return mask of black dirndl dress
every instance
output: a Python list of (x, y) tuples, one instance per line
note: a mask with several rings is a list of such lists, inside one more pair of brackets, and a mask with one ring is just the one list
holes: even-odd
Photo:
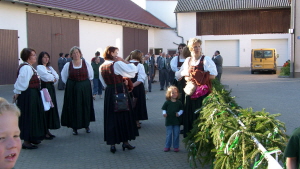
[[(130, 99), (128, 101), (129, 111), (114, 112), (114, 104), (115, 100), (114, 97), (116, 89), (118, 93), (123, 93), (124, 90), (127, 96), (129, 96), (128, 90), (124, 85), (122, 80), (122, 76), (114, 74), (113, 64), (103, 65), (101, 69), (101, 74), (104, 79), (107, 86), (105, 90), (104, 107), (104, 141), (106, 141), (107, 145), (112, 145), (119, 144), (122, 142), (126, 142), (131, 140), (135, 140), (136, 136), (139, 136), (139, 134), (136, 123), (136, 118), (132, 108), (132, 103)], [(114, 84), (114, 78), (121, 83)]]
[(45, 113), (47, 128), (50, 129), (59, 129), (60, 127), (60, 122), (58, 110), (57, 104), (56, 95), (54, 84), (53, 82), (45, 82), (41, 81), (41, 84), (42, 88), (47, 88), (54, 106), (54, 107), (47, 111)]
[[(135, 108), (133, 109), (136, 115), (136, 120), (148, 120), (147, 108), (146, 103), (146, 98), (144, 84), (142, 83), (141, 82), (138, 86), (134, 87), (132, 91), (133, 97), (137, 98), (137, 100)], [(138, 72), (134, 78), (131, 78), (132, 83), (135, 83), (137, 80), (138, 74)], [(138, 62), (133, 63), (137, 66), (138, 64)]]
[[(66, 86), (64, 96), (64, 102), (61, 117), (61, 125), (64, 126), (74, 129), (78, 129), (85, 128), (89, 127), (90, 123), (91, 122), (95, 121), (95, 115), (93, 103), (91, 84), (89, 78), (88, 80), (88, 75), (84, 80), (78, 81), (70, 78), (71, 75), (74, 70), (72, 62), (70, 62), (69, 69), (69, 77), (66, 83)], [(82, 67), (79, 69), (84, 69), (86, 69), (82, 71), (87, 71), (87, 69), (85, 61), (83, 59), (82, 63)], [(80, 70), (76, 69), (79, 73), (80, 75)]]
[[(205, 95), (200, 97), (196, 99), (191, 99), (191, 97), (186, 95), (185, 97), (184, 112), (182, 115), (183, 124), (184, 128), (184, 137), (188, 136), (187, 135), (193, 127), (195, 119), (197, 119), (198, 118), (200, 114), (198, 113), (195, 114), (195, 111), (200, 108), (202, 107), (202, 103), (204, 99), (208, 94)], [(204, 71), (203, 60), (204, 60), (204, 56), (203, 55), (198, 65), (196, 66), (190, 66), (189, 70), (190, 69), (193, 71), (197, 69)]]
[[(136, 136), (139, 136), (138, 129), (137, 130), (135, 115), (132, 109), (132, 105), (131, 105), (130, 99), (128, 103), (129, 105), (130, 111), (114, 112), (114, 101), (115, 101), (113, 96), (115, 95), (115, 85), (108, 85), (105, 90), (104, 111), (104, 141), (106, 141), (107, 145), (110, 145), (119, 144), (122, 142), (126, 142), (129, 140), (135, 140)], [(123, 92), (123, 83), (120, 83), (116, 85), (117, 90), (118, 94)], [(125, 92), (128, 96), (129, 94), (127, 89), (125, 86)]]
[[(34, 80), (36, 84), (35, 86), (37, 87), (31, 87), (31, 84), (29, 84), (29, 86), (26, 90), (21, 92), (18, 97), (17, 100), (17, 105), (20, 110), (21, 114), (19, 118), (19, 127), (21, 132), (20, 137), (22, 140), (27, 141), (31, 141), (29, 142), (42, 140), (44, 139), (47, 132), (46, 120), (45, 115), (44, 109), (40, 92), (40, 81), (36, 73), (33, 69), (34, 73), (34, 74), (28, 83), (32, 83)], [(19, 66), (19, 71), (20, 69), (25, 64)]]

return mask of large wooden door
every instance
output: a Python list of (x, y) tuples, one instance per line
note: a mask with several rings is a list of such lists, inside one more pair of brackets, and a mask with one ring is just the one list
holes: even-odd
[(28, 41), (28, 46), (36, 50), (38, 56), (40, 52), (45, 51), (49, 53), (50, 57), (51, 66), (58, 72), (58, 67), (57, 62), (59, 57), (59, 53), (65, 53), (63, 54), (69, 53), (71, 47), (75, 46), (79, 46), (79, 21), (77, 20), (57, 17), (42, 15), (30, 13), (27, 13), (27, 19)]
[(123, 57), (126, 58), (130, 53), (132, 51), (136, 49), (140, 50), (141, 51), (145, 54), (149, 53), (148, 52), (148, 30), (137, 29), (133, 28), (123, 27)]
[(11, 84), (15, 83), (15, 82), (17, 75), (17, 70), (19, 61), (18, 48), (18, 31), (16, 30), (8, 30), (0, 29), (0, 61), (0, 85)]

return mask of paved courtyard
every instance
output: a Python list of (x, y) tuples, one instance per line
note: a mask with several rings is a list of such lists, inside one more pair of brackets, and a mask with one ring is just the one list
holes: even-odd
[[(187, 159), (187, 153), (182, 142), (180, 145), (181, 152), (176, 153), (172, 151), (165, 153), (163, 151), (165, 139), (165, 132), (164, 119), (161, 114), (161, 107), (165, 100), (164, 96), (165, 92), (160, 91), (159, 82), (153, 84), (153, 91), (148, 94), (149, 98), (147, 104), (149, 120), (142, 122), (142, 129), (139, 130), (140, 135), (136, 140), (129, 142), (137, 148), (131, 151), (127, 150), (124, 153), (121, 149), (121, 145), (117, 145), (117, 152), (113, 155), (109, 150), (109, 148), (103, 140), (103, 99), (98, 98), (94, 101), (94, 105), (96, 114), (96, 122), (91, 123), (92, 133), (87, 134), (84, 129), (79, 130), (79, 136), (73, 136), (71, 129), (65, 127), (50, 131), (58, 137), (52, 140), (44, 140), (37, 150), (22, 150), (18, 161), (15, 167), (17, 169), (99, 169), (122, 168), (134, 169), (135, 168), (155, 168), (159, 169), (190, 168)], [(294, 128), (300, 126), (299, 120), (300, 118), (300, 106), (299, 102), (300, 94), (300, 79), (278, 78), (277, 75), (267, 74), (257, 74), (251, 75), (249, 68), (225, 68), (222, 79), (222, 83), (228, 86), (232, 91), (232, 95), (236, 97), (236, 101), (243, 107), (253, 107), (255, 111), (264, 108), (271, 113), (280, 113), (283, 115), (279, 119), (286, 123), (287, 133), (290, 134)], [(0, 87), (0, 96), (12, 101), (12, 95), (13, 85), (4, 85)], [(64, 91), (57, 91), (58, 108), (60, 112), (62, 107)]]

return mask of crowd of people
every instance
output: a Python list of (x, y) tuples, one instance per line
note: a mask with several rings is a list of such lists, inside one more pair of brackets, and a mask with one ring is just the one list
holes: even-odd
[[(0, 97), (0, 166), (6, 168), (13, 168), (20, 153), (20, 149), (36, 149), (43, 139), (51, 140), (57, 136), (51, 134), (50, 129), (59, 129), (62, 125), (72, 129), (72, 135), (78, 135), (78, 130), (84, 128), (86, 133), (91, 133), (90, 122), (95, 121), (95, 115), (93, 101), (97, 95), (102, 99), (102, 90), (105, 89), (104, 106), (104, 141), (109, 145), (112, 153), (117, 151), (116, 144), (122, 143), (122, 150), (136, 148), (128, 142), (140, 135), (138, 131), (141, 127), (140, 120), (148, 120), (146, 100), (146, 91), (151, 92), (156, 67), (159, 71), (160, 90), (166, 89), (166, 100), (162, 107), (162, 114), (165, 118), (166, 134), (165, 147), (162, 151), (169, 152), (173, 144), (174, 152), (179, 152), (179, 138), (180, 132), (185, 138), (193, 127), (193, 122), (200, 114), (194, 114), (195, 110), (201, 107), (203, 99), (208, 96), (211, 88), (211, 79), (221, 80), (223, 58), (217, 50), (212, 58), (204, 55), (201, 48), (202, 40), (192, 37), (187, 45), (183, 43), (178, 45), (178, 54), (171, 56), (162, 52), (155, 62), (155, 55), (144, 54), (139, 50), (133, 50), (125, 60), (118, 56), (119, 48), (112, 46), (108, 46), (103, 53), (103, 58), (100, 57), (100, 52), (96, 52), (91, 64), (83, 59), (81, 49), (75, 46), (69, 51), (70, 61), (61, 52), (58, 64), (60, 69), (58, 74), (50, 64), (50, 55), (43, 51), (37, 57), (35, 49), (24, 48), (19, 55), (24, 62), (19, 65), (17, 78), (14, 87), (13, 104)], [(297, 129), (290, 140), (285, 155), (287, 159), (287, 166), (291, 168), (297, 165), (298, 156), (292, 147), (299, 143), (298, 136), (299, 131)], [(58, 90), (65, 90), (63, 106), (60, 120), (54, 84), (58, 84)], [(121, 110), (117, 105), (119, 94), (124, 95), (126, 108)], [(51, 109), (45, 110), (43, 97), (50, 97)], [(189, 84), (193, 84), (195, 89), (192, 93)], [(38, 65), (36, 69), (32, 66), (37, 62)], [(43, 93), (42, 89), (47, 89), (47, 93)], [(182, 134), (179, 128), (183, 125)]]
[[(164, 151), (169, 151), (172, 143), (171, 139), (173, 134), (173, 144), (175, 153), (179, 151), (179, 139), (180, 125), (183, 125), (183, 134), (185, 138), (192, 127), (193, 122), (198, 115), (193, 112), (202, 105), (202, 101), (209, 93), (195, 98), (190, 95), (185, 94), (184, 88), (189, 81), (195, 84), (200, 80), (193, 74), (206, 72), (209, 74), (208, 79), (214, 79), (218, 74), (216, 66), (212, 58), (202, 55), (201, 46), (201, 40), (194, 38), (189, 41), (188, 45), (181, 43), (178, 47), (178, 53), (172, 56), (168, 54), (162, 53), (156, 59), (154, 54), (148, 54), (144, 55), (140, 50), (133, 50), (125, 60), (118, 55), (119, 49), (116, 47), (108, 46), (103, 53), (103, 59), (100, 55), (100, 52), (96, 52), (90, 64), (84, 59), (80, 48), (75, 46), (71, 48), (69, 53), (70, 59), (61, 52), (58, 62), (59, 72), (56, 72), (50, 63), (50, 55), (46, 52), (41, 52), (37, 57), (35, 49), (25, 48), (21, 51), (21, 58), (23, 62), (18, 69), (18, 75), (14, 87), (14, 94), (13, 99), (21, 112), (18, 123), (21, 131), (20, 138), (24, 141), (22, 145), (22, 149), (37, 149), (42, 140), (46, 139), (50, 140), (56, 137), (49, 131), (64, 126), (72, 129), (72, 135), (78, 135), (78, 129), (85, 129), (85, 133), (91, 133), (90, 122), (95, 122), (95, 114), (93, 101), (97, 95), (102, 99), (102, 90), (105, 90), (104, 101), (104, 140), (109, 146), (112, 153), (116, 153), (116, 144), (122, 143), (123, 150), (128, 149), (130, 150), (136, 148), (128, 142), (135, 139), (139, 134), (138, 129), (141, 128), (141, 120), (148, 120), (146, 97), (146, 92), (151, 92), (154, 81), (156, 67), (159, 71), (160, 90), (166, 90), (166, 101), (162, 107), (163, 115), (166, 119), (167, 133), (167, 137)], [(57, 85), (59, 90), (64, 90), (64, 98), (62, 112), (60, 118), (57, 106), (56, 95), (54, 85)], [(127, 108), (121, 111), (117, 111), (116, 101), (119, 93), (124, 94), (127, 104)], [(52, 105), (49, 110), (44, 110), (44, 101), (42, 97), (47, 97), (41, 94), (41, 89), (47, 89)], [(36, 69), (32, 66), (38, 61), (38, 65)], [(209, 80), (205, 82), (209, 86)]]

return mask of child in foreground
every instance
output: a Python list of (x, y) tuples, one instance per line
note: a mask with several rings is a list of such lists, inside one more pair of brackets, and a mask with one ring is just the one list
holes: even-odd
[(179, 117), (183, 112), (183, 107), (182, 102), (178, 100), (179, 98), (179, 92), (178, 88), (174, 86), (171, 86), (167, 89), (166, 94), (166, 101), (162, 107), (163, 112), (163, 116), (166, 118), (165, 123), (167, 131), (166, 132), (166, 141), (164, 151), (166, 152), (170, 151), (170, 148), (172, 144), (172, 135), (173, 137), (173, 144), (174, 152), (178, 152), (179, 150), (179, 142), (180, 126), (180, 122)]
[(21, 147), (20, 131), (18, 125), (18, 121), (20, 114), (20, 112), (18, 108), (14, 105), (9, 103), (4, 99), (0, 97), (0, 169), (12, 169), (15, 165), (20, 153)]

